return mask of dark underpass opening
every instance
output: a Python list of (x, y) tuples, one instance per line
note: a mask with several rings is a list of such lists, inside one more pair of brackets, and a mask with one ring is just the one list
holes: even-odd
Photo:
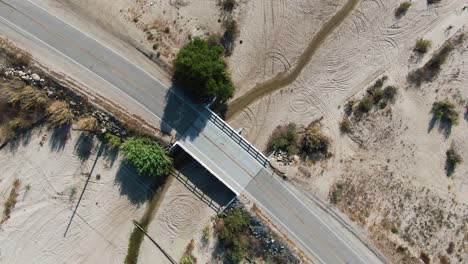
[(171, 155), (174, 159), (174, 165), (175, 171), (171, 175), (186, 186), (194, 194), (213, 209), (218, 212), (222, 210), (226, 206), (236, 197), (236, 194), (220, 181), (217, 177), (212, 174), (180, 147), (176, 145), (171, 151)]

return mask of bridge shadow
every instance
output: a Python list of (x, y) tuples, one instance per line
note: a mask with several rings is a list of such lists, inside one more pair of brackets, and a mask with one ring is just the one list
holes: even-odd
[(176, 146), (171, 152), (174, 158), (174, 166), (175, 170), (170, 175), (174, 177), (201, 200), (216, 212), (219, 212), (233, 200), (236, 196), (233, 192), (200, 164), (184, 151), (180, 147)]
[[(165, 97), (166, 102), (166, 106), (163, 112), (161, 128), (164, 133), (169, 134), (177, 131), (178, 138), (185, 137), (188, 133), (192, 139), (198, 137), (200, 130), (201, 132), (208, 121), (200, 115), (204, 111), (204, 106), (193, 102), (192, 100), (183, 94), (180, 88), (173, 86), (169, 90)], [(198, 129), (190, 129), (196, 121)]]

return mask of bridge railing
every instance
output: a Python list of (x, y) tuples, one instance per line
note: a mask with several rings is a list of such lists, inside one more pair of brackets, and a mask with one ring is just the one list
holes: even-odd
[(208, 107), (205, 107), (208, 112), (208, 117), (211, 122), (217, 126), (227, 135), (231, 138), (240, 146), (245, 150), (263, 166), (265, 167), (269, 164), (267, 157), (254, 146), (244, 138), (228, 124), (215, 113)]

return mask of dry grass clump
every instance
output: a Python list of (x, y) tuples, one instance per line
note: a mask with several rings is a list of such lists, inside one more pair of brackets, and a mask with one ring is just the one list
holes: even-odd
[(304, 154), (311, 159), (316, 160), (330, 157), (332, 155), (329, 152), (330, 144), (331, 146), (330, 140), (327, 136), (323, 135), (320, 128), (317, 124), (311, 124), (306, 130), (302, 140), (302, 144), (301, 149)]
[(78, 120), (77, 125), (79, 129), (89, 131), (98, 131), (100, 127), (99, 124), (98, 120), (94, 117), (92, 116), (88, 116), (90, 117), (84, 117)]
[(7, 92), (8, 102), (12, 104), (19, 104), (21, 108), (26, 109), (35, 109), (42, 110), (48, 105), (49, 101), (47, 97), (43, 92), (38, 89), (34, 88), (28, 85), (21, 88), (9, 88)]
[(427, 52), (432, 45), (432, 43), (430, 40), (421, 38), (416, 41), (416, 44), (414, 48), (414, 51), (420, 54), (423, 54), (427, 53)]
[(458, 164), (462, 162), (462, 158), (460, 154), (456, 152), (456, 151), (453, 146), (446, 152), (446, 163), (445, 167), (447, 175), (447, 176), (451, 176), (454, 172)]
[(340, 123), (339, 126), (341, 133), (346, 134), (351, 133), (351, 123), (348, 117), (345, 116)]
[(58, 127), (66, 125), (68, 125), (71, 123), (73, 119), (73, 115), (67, 103), (62, 101), (55, 101), (48, 107), (46, 111), (49, 117), (49, 123), (51, 127)]
[(395, 11), (395, 16), (398, 17), (405, 15), (409, 8), (410, 8), (412, 4), (410, 1), (406, 1), (402, 3), (401, 3), (397, 9)]
[(21, 182), (19, 179), (16, 179), (13, 184), (12, 190), (11, 190), (9, 195), (7, 199), (4, 204), (3, 217), (1, 221), (1, 223), (3, 223), (9, 219), (12, 210), (15, 206), (17, 201), (18, 194), (18, 190), (20, 186)]
[(434, 119), (442, 121), (447, 122), (451, 125), (457, 125), (458, 123), (458, 118), (459, 114), (456, 109), (456, 106), (451, 102), (447, 99), (444, 100), (435, 102), (434, 103), (431, 111), (434, 115)]

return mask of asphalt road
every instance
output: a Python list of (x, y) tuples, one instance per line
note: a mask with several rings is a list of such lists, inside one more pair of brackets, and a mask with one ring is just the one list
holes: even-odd
[(34, 37), (39, 45), (43, 45), (75, 62), (78, 67), (86, 68), (90, 74), (107, 82), (129, 96), (129, 100), (147, 109), (162, 120), (166, 130), (175, 130), (182, 148), (190, 153), (211, 172), (216, 174), (221, 181), (257, 204), (264, 214), (294, 242), (318, 263), (381, 263), (380, 259), (336, 220), (330, 216), (316, 204), (293, 188), (283, 183), (279, 178), (263, 167), (255, 150), (243, 141), (232, 135), (232, 130), (213, 121), (212, 113), (201, 107), (193, 104), (181, 95), (175, 93), (137, 66), (84, 33), (59, 19), (28, 0), (0, 0), (0, 23), (14, 29), (20, 34), (28, 34)]

